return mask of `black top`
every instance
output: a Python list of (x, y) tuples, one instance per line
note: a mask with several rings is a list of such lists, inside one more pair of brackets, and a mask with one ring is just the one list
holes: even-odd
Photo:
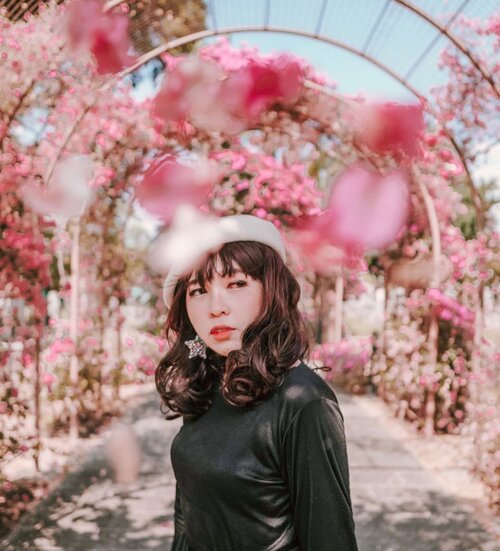
[(225, 403), (219, 390), (209, 411), (194, 420), (185, 422), (171, 444), (171, 459), (176, 479), (175, 514), (175, 534), (172, 551), (357, 551), (349, 487), (349, 476), (343, 419), (334, 390), (304, 362), (287, 372), (282, 383), (267, 400), (255, 406), (236, 407)]

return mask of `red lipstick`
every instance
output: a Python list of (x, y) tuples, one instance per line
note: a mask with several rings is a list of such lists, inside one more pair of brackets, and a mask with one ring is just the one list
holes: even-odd
[(230, 335), (231, 331), (235, 330), (234, 329), (233, 327), (222, 325), (218, 325), (220, 326), (216, 326), (211, 329), (210, 334), (217, 340), (223, 340), (227, 339)]

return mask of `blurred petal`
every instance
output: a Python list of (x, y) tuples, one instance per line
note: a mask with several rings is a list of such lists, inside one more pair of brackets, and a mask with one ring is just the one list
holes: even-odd
[(131, 44), (128, 32), (129, 19), (126, 15), (110, 14), (104, 14), (99, 20), (99, 24), (96, 28), (93, 34), (91, 44), (91, 50), (96, 60), (98, 74), (102, 75), (118, 72), (134, 63), (135, 57), (128, 54), (131, 48)]
[(395, 171), (386, 175), (381, 175), (370, 167), (359, 165), (347, 169), (338, 177), (333, 186), (325, 219), (324, 228), (333, 244), (347, 251), (361, 247), (363, 250), (385, 248), (393, 242), (404, 227), (409, 214), (409, 187), (406, 175), (402, 172)]
[(71, 46), (75, 48), (86, 44), (96, 60), (98, 74), (102, 75), (117, 72), (134, 63), (135, 57), (128, 54), (131, 47), (131, 43), (128, 33), (129, 18), (125, 15), (103, 12), (103, 3), (95, 0), (77, 0), (69, 4), (66, 21), (66, 28)]
[(187, 273), (194, 269), (204, 254), (211, 250), (216, 250), (220, 245), (222, 236), (220, 224), (217, 223), (218, 218), (203, 214), (191, 205), (179, 205), (176, 210), (172, 226), (167, 232), (159, 236), (151, 248), (148, 260), (149, 264), (155, 271), (165, 274), (174, 266), (181, 273)]
[(189, 56), (173, 67), (166, 76), (163, 85), (154, 102), (154, 114), (168, 121), (180, 122), (188, 117), (198, 127), (209, 131), (222, 132), (232, 134), (238, 133), (247, 128), (249, 122), (257, 117), (274, 102), (280, 99), (286, 102), (296, 99), (300, 91), (304, 77), (301, 64), (289, 56), (281, 55), (274, 59), (262, 60), (249, 60), (245, 66), (232, 72), (226, 77), (217, 65), (195, 56)]
[(222, 83), (220, 95), (222, 101), (233, 114), (248, 121), (253, 120), (274, 103), (280, 100), (287, 102), (295, 100), (299, 95), (304, 79), (304, 72), (298, 61), (287, 55), (283, 54), (275, 58), (263, 60), (252, 60), (244, 67), (229, 74), (228, 78)]
[(28, 206), (40, 214), (50, 216), (63, 225), (74, 216), (81, 216), (90, 203), (94, 193), (89, 184), (93, 177), (94, 169), (92, 161), (83, 155), (77, 155), (60, 162), (56, 167), (51, 180), (48, 185), (42, 187), (34, 183), (30, 183), (24, 186), (21, 191), (21, 197)]
[(278, 75), (279, 83), (279, 98), (286, 103), (294, 101), (297, 99), (301, 91), (304, 79), (304, 71), (298, 60), (286, 54), (282, 54), (274, 60), (274, 68)]
[(167, 223), (171, 223), (176, 207), (180, 204), (192, 204), (198, 206), (202, 204), (217, 181), (219, 174), (215, 161), (201, 160), (189, 166), (181, 164), (172, 156), (166, 156), (157, 161), (146, 171), (142, 180), (136, 189), (136, 197), (144, 208)]
[(66, 15), (66, 31), (68, 35), (71, 47), (77, 47), (85, 43), (90, 42), (91, 37), (102, 13), (102, 3), (97, 0), (76, 0), (68, 4)]
[(381, 154), (389, 153), (398, 155), (402, 152), (411, 158), (415, 157), (419, 150), (419, 144), (424, 128), (422, 109), (419, 104), (376, 103), (367, 105), (360, 104), (353, 107), (354, 125), (357, 140), (365, 145), (376, 153)]
[(223, 77), (221, 71), (217, 65), (200, 59), (193, 55), (187, 57), (178, 63), (166, 74), (160, 91), (157, 95), (154, 102), (154, 114), (166, 121), (180, 122), (189, 116), (192, 111), (200, 118), (206, 117), (210, 121), (210, 112), (205, 112), (208, 107), (222, 109), (224, 105), (216, 105), (214, 98), (218, 93), (219, 80)]
[(299, 221), (297, 226), (289, 231), (292, 242), (297, 246), (302, 254), (307, 260), (307, 264), (316, 272), (325, 276), (331, 276), (339, 273), (344, 268), (358, 272), (366, 270), (367, 266), (359, 251), (358, 254), (352, 252), (348, 253), (343, 249), (333, 246), (324, 231), (325, 225), (323, 215), (307, 218)]
[(121, 423), (116, 423), (105, 443), (105, 451), (107, 459), (114, 471), (115, 481), (121, 484), (130, 484), (136, 480), (139, 472), (141, 461), (141, 450), (135, 434), (130, 425)]

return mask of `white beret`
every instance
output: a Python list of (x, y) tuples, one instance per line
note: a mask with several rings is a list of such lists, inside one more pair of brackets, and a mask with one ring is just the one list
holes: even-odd
[[(237, 241), (255, 241), (269, 246), (279, 253), (285, 263), (286, 257), (285, 247), (278, 229), (273, 223), (251, 215), (232, 215), (214, 219), (209, 232), (201, 232), (198, 237), (196, 253), (199, 260), (206, 254), (219, 250), (224, 244)], [(170, 268), (163, 284), (163, 298), (168, 310), (171, 304), (175, 287), (179, 279), (186, 274), (189, 268), (193, 268), (192, 258), (189, 267), (180, 257)], [(186, 235), (183, 239), (190, 239)], [(182, 243), (177, 244), (182, 247)]]

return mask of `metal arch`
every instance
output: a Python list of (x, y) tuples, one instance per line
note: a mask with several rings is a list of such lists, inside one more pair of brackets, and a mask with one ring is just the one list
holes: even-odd
[(485, 80), (489, 83), (496, 95), (500, 97), (500, 91), (496, 86), (493, 77), (481, 63), (464, 44), (463, 42), (431, 16), (407, 0), (391, 0), (397, 3), (416, 14), (419, 17), (423, 19), (433, 26), (442, 34), (448, 38), (463, 54), (467, 56), (472, 63), (480, 72)]
[[(427, 55), (432, 48), (438, 41), (442, 37), (442, 33), (438, 33), (431, 41), (410, 68), (404, 75), (404, 78), (408, 79), (413, 72), (417, 69), (421, 62)], [(471, 0), (464, 0), (460, 6), (454, 13), (451, 18), (447, 21), (444, 27), (447, 31), (450, 26), (452, 22), (456, 19), (470, 1)]]
[[(464, 167), (466, 175), (466, 184), (470, 192), (477, 219), (477, 226), (479, 230), (483, 230), (485, 223), (485, 218), (484, 211), (485, 209), (483, 200), (477, 188), (476, 188), (469, 168), (468, 163), (463, 151), (454, 138), (450, 131), (444, 124), (442, 128), (457, 154)], [(305, 81), (305, 86), (335, 98), (340, 101), (349, 103), (353, 101), (340, 96), (330, 89), (310, 81)], [(426, 108), (429, 113), (437, 119), (438, 118), (436, 112), (427, 104)]]
[(377, 30), (380, 23), (384, 17), (391, 2), (391, 0), (385, 0), (384, 4), (381, 9), (372, 27), (369, 32), (367, 37), (362, 47), (362, 53), (366, 53), (375, 33)]
[[(449, 40), (465, 55), (478, 70), (491, 87), (496, 95), (500, 98), (500, 91), (496, 85), (492, 75), (472, 53), (462, 41), (425, 11), (416, 6), (410, 0), (387, 0), (382, 9), (386, 10), (390, 2), (396, 3), (405, 9), (410, 11), (431, 25)], [(349, 51), (365, 58), (387, 72), (384, 64), (365, 54), (366, 42), (361, 51), (354, 49)], [(304, 36), (311, 35), (312, 38), (318, 38), (337, 46), (346, 49), (350, 48), (332, 39), (328, 39), (317, 34), (316, 36), (304, 32)], [(128, 0), (108, 0), (105, 5), (104, 10), (106, 11)], [(414, 93), (406, 79), (395, 73), (390, 70), (389, 74), (398, 80)], [(263, 29), (255, 29), (257, 30), (271, 30), (266, 21)], [(327, 0), (322, 3), (321, 12), (322, 16), (324, 12), (324, 8)], [(379, 24), (380, 16), (375, 25)], [(417, 92), (416, 96), (421, 96)], [(267, 0), (268, 4), (270, 0)], [(317, 30), (319, 30), (320, 24)], [(279, 30), (274, 32), (280, 32)]]
[[(120, 73), (117, 77), (124, 76), (134, 71), (148, 61), (169, 50), (188, 43), (194, 41), (213, 36), (238, 32), (279, 32), (304, 36), (318, 40), (323, 41), (346, 50), (370, 62), (397, 80), (421, 101), (426, 99), (415, 88), (402, 77), (380, 62), (376, 59), (354, 48), (339, 41), (311, 33), (291, 29), (287, 29), (272, 27), (265, 29), (261, 27), (231, 27), (214, 31), (202, 31), (188, 35), (166, 43), (152, 50), (143, 56), (133, 65)], [(466, 171), (467, 177), (466, 181), (470, 191), (473, 202), (475, 208), (479, 226), (484, 225), (483, 209), (482, 200), (475, 186), (472, 178), (463, 152), (454, 139), (448, 129), (444, 127), (446, 134), (453, 145)], [(306, 82), (306, 86), (313, 88), (318, 88), (313, 82)], [(323, 92), (326, 91), (325, 87), (321, 87)]]
[(248, 26), (230, 27), (214, 30), (206, 30), (195, 33), (173, 40), (161, 45), (140, 57), (137, 62), (120, 73), (120, 76), (124, 76), (136, 70), (145, 63), (165, 52), (171, 49), (199, 40), (220, 35), (248, 32), (274, 32), (301, 36), (321, 41), (348, 51), (366, 60), (380, 69), (398, 81), (420, 100), (424, 97), (421, 93), (400, 75), (378, 60), (349, 45), (337, 40), (324, 36), (300, 30), (270, 26), (266, 28), (263, 26)]

